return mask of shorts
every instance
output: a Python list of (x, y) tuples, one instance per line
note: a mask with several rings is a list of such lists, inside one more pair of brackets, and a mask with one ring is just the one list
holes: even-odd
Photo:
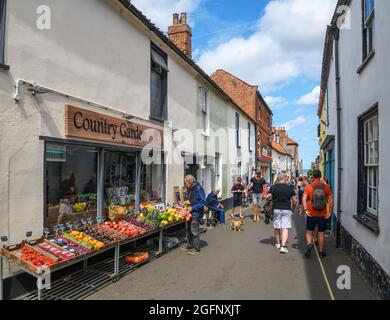
[(233, 206), (234, 208), (242, 206), (242, 198), (237, 198), (233, 199)]
[(264, 197), (263, 199), (263, 194), (259, 194), (253, 193), (252, 196), (253, 204), (259, 207), (264, 207), (265, 203), (266, 203), (266, 199)]
[(274, 209), (273, 214), (273, 224), (275, 229), (288, 229), (292, 227), (292, 221), (291, 223), (292, 217), (292, 211), (290, 210), (286, 210)]
[(318, 230), (319, 232), (323, 232), (326, 231), (327, 227), (327, 221), (328, 219), (323, 218), (325, 217), (311, 217), (307, 216), (306, 223), (306, 230), (309, 231), (314, 231), (316, 226), (318, 225)]

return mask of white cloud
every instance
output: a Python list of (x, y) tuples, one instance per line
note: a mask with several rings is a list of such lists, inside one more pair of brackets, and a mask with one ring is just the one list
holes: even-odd
[[(132, 0), (132, 4), (138, 9), (143, 12), (146, 16), (164, 32), (167, 32), (168, 26), (172, 24), (173, 13), (178, 13), (185, 12), (189, 15), (197, 9), (202, 0)], [(193, 26), (195, 20), (191, 19), (188, 19), (188, 23)]]
[(280, 126), (278, 127), (282, 127), (286, 128), (287, 131), (292, 129), (305, 123), (306, 121), (306, 119), (302, 116), (300, 116), (296, 118), (292, 120), (291, 120)]
[(282, 97), (272, 96), (266, 96), (264, 99), (268, 105), (271, 109), (276, 110), (281, 109), (288, 105), (288, 100)]
[(262, 91), (271, 91), (282, 87), (301, 76), (306, 76), (313, 79), (318, 79), (321, 71), (321, 58), (326, 27), (330, 20), (336, 5), (336, 0), (273, 0), (268, 3), (262, 16), (258, 20), (256, 31), (247, 37), (236, 37), (220, 44), (215, 48), (204, 51), (199, 58), (198, 62), (209, 74), (220, 68), (225, 69), (253, 84), (259, 84)]
[(321, 92), (320, 86), (316, 86), (312, 91), (298, 99), (297, 103), (301, 105), (310, 105), (308, 106), (316, 105), (318, 104), (320, 95), (320, 90)]

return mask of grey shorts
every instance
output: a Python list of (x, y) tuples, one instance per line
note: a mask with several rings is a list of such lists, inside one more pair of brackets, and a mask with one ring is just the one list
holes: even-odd
[(292, 217), (292, 211), (290, 210), (283, 210), (275, 209), (273, 212), (273, 220), (274, 228), (277, 229), (288, 229), (292, 227), (292, 221), (291, 223)]
[(266, 199), (264, 197), (263, 199), (263, 194), (257, 194), (253, 193), (252, 196), (253, 204), (259, 207), (264, 207), (265, 203), (266, 203)]

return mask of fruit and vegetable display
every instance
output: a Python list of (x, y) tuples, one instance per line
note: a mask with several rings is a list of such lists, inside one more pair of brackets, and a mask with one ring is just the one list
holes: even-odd
[(49, 241), (59, 246), (68, 251), (77, 255), (81, 255), (89, 253), (91, 251), (90, 249), (76, 243), (67, 238), (62, 235), (57, 236), (57, 237), (49, 239)]
[[(94, 220), (81, 220), (76, 223), (63, 226), (58, 226), (52, 230), (47, 230), (45, 237), (36, 241), (32, 241), (9, 247), (7, 252), (2, 249), (1, 253), (19, 264), (21, 259), (30, 262), (29, 268), (44, 266), (50, 267), (58, 263), (62, 265), (62, 263), (91, 253), (95, 250), (99, 250), (116, 242), (122, 242), (155, 231), (170, 224), (182, 221), (189, 221), (191, 218), (191, 214), (187, 207), (168, 207), (163, 210), (150, 204), (141, 205), (141, 212), (133, 210), (129, 210), (125, 207), (118, 205), (111, 205), (109, 208), (109, 216), (110, 220), (102, 223), (100, 219), (96, 219), (100, 224), (94, 225)], [(84, 198), (80, 196), (77, 202), (69, 203), (71, 208), (78, 212), (85, 211), (91, 204), (91, 199), (92, 195), (85, 195)], [(143, 261), (149, 257), (147, 252), (137, 252), (125, 258), (128, 263), (138, 263)], [(55, 235), (48, 236), (54, 229)], [(20, 254), (16, 254), (16, 250), (20, 250)], [(32, 272), (37, 272), (37, 270), (32, 270)]]
[(142, 234), (146, 232), (145, 230), (140, 227), (134, 225), (124, 220), (122, 220), (118, 222), (111, 221), (109, 222), (105, 222), (105, 225), (110, 228), (115, 230), (131, 238), (131, 237), (135, 237)]
[(111, 239), (111, 240), (116, 241), (122, 241), (128, 239), (128, 237), (124, 234), (117, 231), (103, 224), (104, 225), (100, 225), (93, 227), (93, 230), (99, 234)]
[(104, 245), (108, 245), (112, 243), (114, 240), (111, 238), (103, 234), (98, 232), (95, 227), (91, 227), (86, 230), (83, 232), (87, 235), (93, 238), (98, 241), (102, 242)]
[(21, 259), (30, 263), (37, 267), (39, 267), (44, 266), (49, 267), (55, 264), (56, 262), (55, 260), (42, 254), (33, 248), (25, 247), (23, 249), (22, 247), (22, 252)]
[(65, 238), (66, 237), (71, 239), (69, 240), (75, 241), (88, 248), (93, 249), (100, 249), (104, 247), (104, 243), (101, 242), (85, 234), (85, 233), (74, 230), (69, 233), (64, 233)]
[(155, 227), (157, 226), (150, 224), (146, 223), (141, 221), (142, 220), (134, 216), (129, 216), (125, 218), (126, 221), (136, 226), (140, 227), (146, 231), (147, 232), (151, 231), (157, 228)]
[(75, 254), (69, 251), (65, 250), (61, 250), (53, 246), (48, 243), (43, 242), (39, 244), (38, 245), (37, 247), (45, 251), (58, 258), (62, 261), (70, 260), (76, 256)]

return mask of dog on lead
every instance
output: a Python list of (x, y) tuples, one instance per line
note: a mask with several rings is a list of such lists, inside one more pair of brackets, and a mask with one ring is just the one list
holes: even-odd
[(243, 224), (243, 219), (240, 219), (232, 218), (231, 226), (231, 230), (238, 232), (236, 231), (244, 231), (241, 228), (241, 227)]

